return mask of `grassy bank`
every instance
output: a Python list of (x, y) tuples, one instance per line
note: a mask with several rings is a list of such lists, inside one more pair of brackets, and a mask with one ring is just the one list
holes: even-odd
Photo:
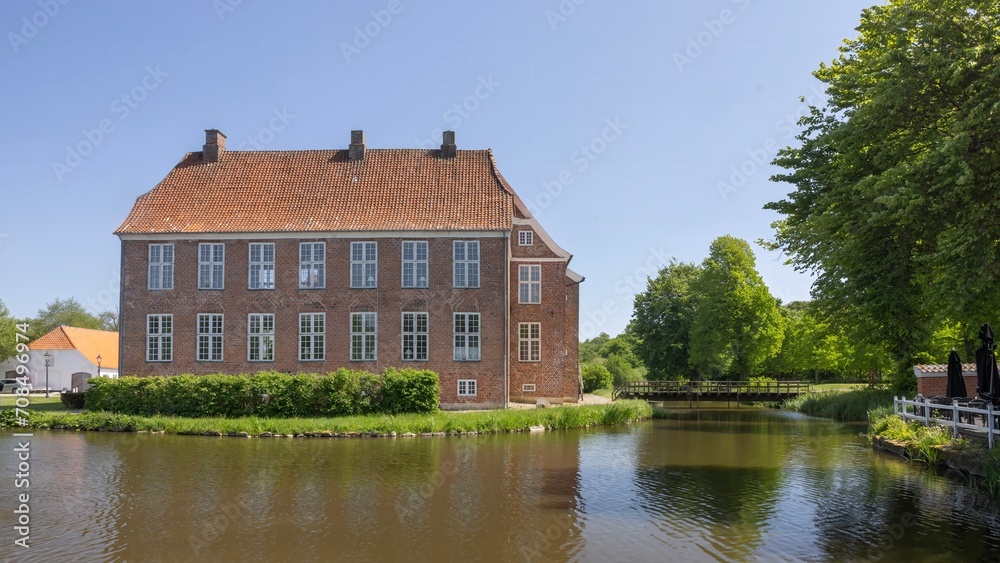
[(852, 421), (863, 422), (868, 420), (868, 412), (887, 405), (891, 408), (893, 397), (891, 391), (866, 388), (847, 392), (833, 391), (803, 394), (787, 401), (783, 404), (783, 408), (814, 416), (829, 418), (840, 421)]
[[(331, 418), (191, 418), (158, 416), (148, 417), (102, 412), (87, 412), (76, 414), (32, 412), (29, 426), (33, 428), (59, 428), (75, 430), (163, 432), (173, 434), (225, 434), (244, 433), (251, 436), (272, 435), (326, 434), (345, 435), (451, 433), (464, 432), (493, 433), (528, 430), (531, 426), (561, 429), (627, 424), (650, 418), (653, 409), (644, 401), (621, 401), (611, 404), (572, 406), (538, 409), (465, 412), (439, 412), (431, 414), (369, 415)], [(0, 427), (14, 427), (14, 411), (0, 411)]]
[[(30, 402), (30, 409), (40, 411), (69, 412), (62, 403), (58, 395), (47, 397), (43, 395), (32, 394), (28, 398)], [(12, 411), (15, 407), (15, 401), (17, 397), (14, 395), (2, 395), (0, 398), (0, 411), (8, 409)]]
[(891, 407), (882, 407), (872, 411), (869, 416), (870, 428), (869, 436), (876, 448), (903, 455), (909, 459), (924, 462), (930, 465), (943, 466), (960, 471), (968, 476), (976, 485), (980, 485), (993, 496), (1000, 497), (1000, 447), (988, 451), (980, 445), (964, 439), (955, 439), (950, 429), (939, 426), (925, 426), (915, 421), (906, 421), (894, 414)]

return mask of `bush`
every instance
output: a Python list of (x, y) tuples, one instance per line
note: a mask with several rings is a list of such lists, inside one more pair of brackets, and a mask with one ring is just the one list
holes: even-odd
[(341, 369), (327, 375), (262, 372), (255, 375), (183, 375), (168, 377), (124, 377), (117, 379), (95, 378), (85, 396), (85, 407), (91, 411), (105, 411), (145, 416), (164, 415), (199, 418), (210, 417), (231, 418), (253, 416), (284, 418), (318, 416), (328, 417), (380, 413), (396, 414), (410, 412), (424, 413), (437, 411), (440, 390), (437, 373), (427, 370), (389, 368), (381, 375), (360, 371)]
[(794, 410), (810, 415), (823, 417), (841, 421), (862, 421), (869, 420), (869, 412), (887, 405), (891, 408), (893, 396), (890, 391), (869, 388), (846, 392), (833, 391), (818, 393), (805, 393), (786, 401), (783, 406), (787, 409)]
[(613, 381), (612, 374), (604, 365), (593, 363), (582, 366), (582, 375), (584, 390), (585, 393), (591, 393), (597, 390), (611, 388)]
[(615, 354), (611, 354), (607, 359), (604, 365), (611, 374), (614, 386), (619, 386), (626, 382), (638, 379), (633, 376), (633, 371), (632, 367), (626, 359), (619, 355)]

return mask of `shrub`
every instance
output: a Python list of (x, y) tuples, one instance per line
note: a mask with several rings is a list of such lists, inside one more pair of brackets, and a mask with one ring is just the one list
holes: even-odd
[(60, 402), (68, 409), (84, 409), (84, 401), (85, 393), (79, 392), (80, 393), (65, 392), (60, 394)]
[(619, 355), (615, 354), (611, 354), (607, 359), (604, 365), (611, 374), (614, 386), (618, 386), (629, 381), (636, 380), (634, 376), (632, 367), (626, 359)]
[(585, 393), (590, 393), (597, 390), (611, 388), (613, 381), (612, 374), (604, 365), (593, 363), (584, 365), (582, 369), (582, 375), (584, 390)]
[(841, 421), (864, 421), (869, 419), (869, 411), (887, 405), (891, 408), (893, 395), (890, 391), (875, 389), (860, 389), (855, 391), (843, 392), (832, 391), (819, 393), (805, 393), (786, 401), (783, 406), (787, 409), (794, 410), (810, 415), (830, 418)]
[(229, 418), (255, 416), (283, 418), (318, 416), (342, 416), (377, 413), (434, 412), (438, 408), (440, 390), (437, 374), (431, 371), (389, 368), (381, 375), (360, 371), (341, 369), (327, 375), (262, 372), (255, 375), (183, 375), (168, 377), (124, 377), (117, 379), (95, 378), (85, 396), (85, 407), (91, 411), (105, 411), (143, 416), (164, 415), (198, 418), (211, 417)]

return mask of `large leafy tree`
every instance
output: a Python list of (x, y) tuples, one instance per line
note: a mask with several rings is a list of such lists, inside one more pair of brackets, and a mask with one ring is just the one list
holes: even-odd
[(82, 305), (74, 298), (64, 299), (58, 298), (39, 311), (36, 318), (30, 321), (31, 339), (37, 338), (62, 325), (72, 326), (80, 328), (99, 329), (105, 328), (101, 319), (86, 311)]
[(0, 300), (0, 362), (14, 355), (16, 351), (16, 327), (17, 321), (11, 315), (4, 303)]
[(656, 278), (650, 279), (646, 290), (635, 296), (633, 315), (628, 331), (636, 336), (634, 351), (648, 369), (647, 378), (651, 380), (668, 379), (692, 375), (689, 359), (689, 335), (695, 312), (695, 300), (691, 288), (692, 282), (701, 274), (701, 268), (695, 264), (671, 261), (669, 265), (661, 269)]
[(702, 264), (702, 272), (691, 286), (696, 297), (696, 309), (690, 333), (690, 362), (703, 373), (721, 374), (734, 373), (744, 379), (759, 369), (765, 361), (776, 355), (780, 349), (784, 333), (784, 319), (779, 310), (778, 304), (757, 272), (754, 254), (746, 241), (730, 236), (722, 236), (713, 241), (709, 255)]
[(789, 171), (773, 178), (796, 187), (786, 199), (766, 205), (785, 216), (776, 223), (776, 247), (784, 250), (797, 268), (817, 274), (812, 294), (825, 315), (845, 327), (853, 327), (869, 348), (891, 350), (899, 373), (904, 373), (941, 322), (956, 323), (969, 332), (1000, 310), (1000, 225), (1000, 198), (996, 198), (1000, 177), (1000, 4), (996, 0), (893, 0), (863, 11), (858, 37), (842, 45), (840, 58), (813, 73), (827, 86), (828, 101), (802, 118), (798, 146), (782, 149), (774, 163)]

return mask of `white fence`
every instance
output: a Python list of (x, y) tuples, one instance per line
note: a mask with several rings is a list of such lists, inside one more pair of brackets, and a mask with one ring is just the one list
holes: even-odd
[[(955, 437), (959, 437), (962, 430), (970, 434), (983, 435), (987, 440), (988, 446), (991, 450), (1000, 438), (1000, 425), (996, 419), (1000, 414), (1000, 409), (996, 409), (990, 402), (985, 403), (984, 408), (979, 408), (966, 405), (960, 405), (958, 399), (953, 400), (952, 404), (941, 404), (928, 401), (919, 397), (909, 401), (905, 398), (894, 397), (894, 412), (908, 420), (917, 420), (928, 426), (934, 424), (952, 428)], [(977, 423), (978, 418), (982, 423)]]

